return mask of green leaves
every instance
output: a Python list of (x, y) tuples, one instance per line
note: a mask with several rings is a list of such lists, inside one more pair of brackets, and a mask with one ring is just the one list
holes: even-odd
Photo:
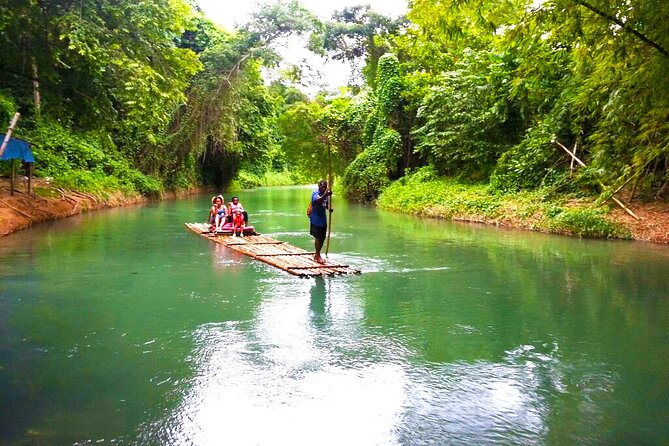
[[(1, 113), (10, 114), (17, 107), (23, 114), (25, 123), (39, 127), (44, 121), (29, 119), (37, 113), (33, 80), (39, 81), (42, 117), (72, 129), (74, 135), (100, 131), (100, 148), (68, 138), (58, 158), (45, 140), (45, 156), (55, 166), (76, 169), (108, 167), (106, 155), (121, 156), (142, 170), (181, 186), (198, 181), (198, 176), (218, 185), (227, 184), (241, 168), (259, 177), (264, 170), (294, 167), (306, 177), (322, 176), (330, 161), (353, 197), (371, 201), (391, 182), (413, 168), (428, 164), (438, 173), (476, 181), (491, 178), (494, 186), (508, 191), (549, 185), (555, 190), (575, 187), (566, 185), (569, 160), (551, 144), (554, 138), (571, 147), (576, 144), (589, 169), (577, 169), (570, 183), (591, 192), (601, 180), (612, 191), (627, 180), (635, 193), (649, 197), (669, 192), (669, 50), (669, 3), (634, 0), (550, 0), (537, 4), (521, 0), (412, 0), (408, 18), (390, 20), (365, 7), (345, 8), (323, 24), (296, 1), (281, 1), (260, 8), (251, 21), (235, 33), (227, 33), (193, 11), (185, 0), (88, 0), (44, 2), (0, 0), (0, 53), (6, 68), (0, 76)], [(279, 55), (272, 49), (277, 40), (295, 34), (307, 36), (313, 49), (341, 60), (364, 61), (365, 85), (332, 98), (320, 97), (312, 101), (294, 90), (265, 87), (261, 69), (277, 64)], [(150, 182), (136, 181), (142, 189), (152, 189)], [(297, 70), (292, 73), (292, 82), (300, 79)]]
[[(588, 165), (600, 173), (598, 179), (607, 184), (621, 184), (635, 174), (655, 180), (639, 182), (648, 194), (655, 188), (660, 187), (667, 168), (662, 167), (669, 156), (666, 110), (669, 105), (669, 58), (666, 53), (668, 28), (664, 19), (669, 12), (666, 2), (555, 0), (544, 4), (526, 16), (507, 36), (506, 45), (519, 62), (518, 77), (514, 82), (514, 95), (522, 98), (524, 88), (537, 120), (544, 118), (551, 125), (553, 133), (569, 146), (578, 142), (581, 155)], [(531, 92), (542, 92), (541, 97)]]
[(552, 134), (569, 146), (578, 143), (580, 155), (598, 176), (594, 177), (584, 171), (580, 179), (587, 186), (602, 181), (606, 184), (621, 184), (633, 175), (647, 176), (653, 180), (637, 183), (650, 189), (664, 187), (669, 157), (667, 113), (669, 85), (668, 28), (664, 19), (669, 12), (667, 4), (659, 2), (586, 0), (553, 0), (534, 5), (519, 1), (431, 1), (415, 0), (408, 17), (417, 26), (397, 41), (410, 57), (403, 66), (414, 71), (407, 76), (415, 90), (403, 93), (419, 103), (418, 124), (413, 130), (417, 151), (443, 174), (484, 178), (496, 163), (494, 183), (500, 187), (515, 189), (562, 182), (566, 162), (546, 142)]
[(464, 53), (455, 70), (446, 73), (440, 77), (424, 99), (418, 114), (421, 125), (414, 132), (417, 142), (416, 150), (428, 159), (442, 174), (459, 175), (468, 178), (485, 179), (501, 153), (514, 138), (514, 119), (517, 119), (513, 106), (505, 97), (510, 75), (510, 68), (498, 55), (472, 51)]

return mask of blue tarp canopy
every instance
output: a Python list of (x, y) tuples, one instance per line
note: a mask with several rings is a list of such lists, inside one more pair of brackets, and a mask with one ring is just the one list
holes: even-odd
[[(25, 162), (35, 163), (35, 160), (32, 151), (28, 142), (18, 139), (14, 138), (10, 138), (9, 142), (4, 151), (1, 158), (2, 160), (17, 159), (21, 159)], [(0, 134), (0, 145), (4, 140), (6, 134)]]

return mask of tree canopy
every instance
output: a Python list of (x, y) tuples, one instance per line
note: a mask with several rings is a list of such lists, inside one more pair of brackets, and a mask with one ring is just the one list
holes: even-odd
[[(38, 174), (56, 176), (63, 185), (80, 188), (124, 188), (147, 193), (202, 184), (227, 185), (242, 172), (260, 177), (270, 172), (287, 172), (294, 182), (315, 181), (327, 164), (338, 174), (349, 197), (372, 201), (392, 182), (425, 165), (439, 175), (488, 184), (495, 189), (509, 191), (543, 187), (562, 192), (608, 193), (625, 185), (642, 197), (666, 198), (669, 177), (669, 61), (668, 4), (635, 0), (550, 0), (539, 2), (520, 0), (411, 0), (406, 17), (387, 18), (365, 6), (347, 7), (324, 21), (295, 1), (281, 1), (260, 7), (248, 23), (235, 30), (221, 29), (204, 16), (194, 3), (181, 0), (0, 1), (0, 52), (7, 67), (0, 76), (0, 116), (8, 119), (18, 109), (24, 116), (19, 132), (36, 146)], [(344, 89), (311, 97), (299, 91), (299, 69), (268, 85), (264, 72), (280, 62), (275, 43), (288, 36), (302, 36), (311, 50), (332, 60), (359, 64), (363, 76)], [(574, 149), (587, 166), (573, 176), (571, 161), (557, 144)]]

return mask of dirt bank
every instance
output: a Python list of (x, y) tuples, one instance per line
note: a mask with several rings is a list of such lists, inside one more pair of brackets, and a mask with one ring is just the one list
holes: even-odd
[[(0, 179), (0, 237), (27, 228), (37, 223), (61, 219), (82, 213), (108, 208), (140, 204), (149, 200), (145, 197), (138, 195), (128, 196), (118, 193), (112, 195), (106, 199), (100, 199), (88, 194), (59, 189), (52, 186), (41, 179), (33, 180), (33, 187), (39, 189), (39, 194), (26, 194), (27, 188), (23, 182), (15, 186), (14, 195), (10, 194), (10, 182), (5, 179)], [(166, 194), (165, 198), (176, 198), (176, 194)]]
[[(98, 199), (92, 195), (62, 190), (53, 187), (41, 179), (36, 179), (34, 186), (40, 189), (39, 196), (25, 194), (25, 184), (16, 185), (19, 190), (10, 196), (9, 180), (0, 179), (0, 236), (4, 236), (16, 231), (25, 229), (37, 223), (65, 218), (77, 214), (107, 208), (131, 205), (146, 202), (147, 198), (140, 196), (124, 196), (120, 194), (113, 195), (105, 200)], [(658, 243), (669, 244), (669, 203), (660, 202), (648, 203), (635, 203), (631, 206), (637, 216), (642, 219), (636, 220), (621, 209), (614, 210), (611, 215), (611, 219), (623, 225), (629, 229), (634, 239)], [(167, 196), (163, 198), (176, 198), (173, 196)]]
[(634, 214), (641, 218), (638, 220), (634, 218), (621, 209), (614, 210), (611, 214), (611, 219), (630, 229), (632, 236), (635, 240), (646, 241), (657, 243), (669, 244), (669, 203), (662, 202), (644, 203), (635, 203), (631, 204)]

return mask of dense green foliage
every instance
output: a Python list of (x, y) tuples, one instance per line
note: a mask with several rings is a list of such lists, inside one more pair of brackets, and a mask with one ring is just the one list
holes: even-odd
[(112, 189), (116, 186), (145, 193), (157, 193), (163, 186), (132, 166), (140, 166), (148, 147), (160, 145), (163, 130), (170, 121), (175, 107), (184, 101), (189, 78), (200, 69), (200, 63), (191, 51), (177, 47), (173, 41), (184, 32), (190, 17), (190, 6), (180, 1), (160, 2), (98, 1), (62, 2), (34, 2), (1, 0), (0, 7), (2, 17), (0, 54), (8, 68), (0, 78), (0, 91), (16, 105), (23, 117), (15, 135), (26, 138), (35, 145), (38, 157), (37, 174), (52, 175), (65, 186), (98, 191)]
[(401, 135), (397, 129), (402, 127), (404, 116), (402, 112), (402, 86), (400, 82), (399, 62), (395, 56), (385, 54), (379, 61), (377, 71), (376, 88), (371, 98), (372, 106), (365, 125), (363, 136), (365, 149), (347, 168), (344, 175), (344, 186), (351, 197), (358, 199), (369, 201), (373, 200), (382, 189), (388, 184), (390, 180), (398, 178), (403, 167), (400, 163), (402, 152), (402, 140)]
[[(457, 2), (450, 0), (415, 0), (408, 15), (411, 26), (384, 39), (388, 51), (397, 57), (396, 85), (401, 85), (399, 121), (390, 126), (399, 133), (404, 153), (384, 152), (398, 163), (400, 176), (405, 168), (432, 165), (439, 174), (467, 181), (487, 181), (500, 190), (518, 190), (548, 187), (555, 191), (607, 194), (628, 182), (628, 193), (651, 197), (666, 197), (669, 166), (669, 58), (668, 24), (658, 17), (666, 16), (668, 6), (654, 2), (577, 1), (563, 0), (547, 1), (538, 5), (517, 1), (489, 1)], [(364, 152), (347, 173), (349, 194), (355, 198), (374, 199), (394, 177), (378, 165), (384, 161), (377, 149), (384, 136), (371, 130)], [(386, 93), (379, 84), (368, 82), (376, 94), (375, 111), (368, 116), (366, 129), (375, 129), (384, 119), (377, 114)], [(574, 149), (588, 166), (571, 171), (572, 159), (559, 147), (558, 143)], [(384, 58), (366, 60), (370, 63), (377, 63)], [(371, 53), (376, 47), (369, 43), (367, 50)]]
[[(32, 141), (38, 156), (37, 175), (50, 176), (62, 185), (101, 193), (109, 189), (155, 194), (166, 188), (182, 188), (205, 184), (245, 187), (268, 183), (311, 182), (334, 173), (348, 197), (371, 202), (409, 172), (422, 172), (488, 188), (488, 194), (541, 190), (544, 195), (605, 198), (624, 185), (628, 197), (665, 198), (669, 189), (669, 44), (668, 3), (633, 0), (550, 0), (538, 3), (521, 0), (412, 0), (407, 17), (391, 19), (362, 6), (337, 11), (329, 21), (320, 21), (295, 0), (262, 6), (249, 22), (231, 33), (216, 26), (185, 0), (42, 2), (0, 0), (0, 53), (9, 68), (0, 75), (0, 119), (8, 120), (16, 109), (24, 115), (16, 135)], [(312, 51), (362, 66), (362, 82), (334, 94), (324, 92), (311, 99), (299, 90), (299, 67), (267, 86), (262, 70), (277, 67), (276, 41), (291, 35), (304, 35)], [(597, 215), (574, 214), (568, 209), (554, 215), (566, 228), (575, 221), (593, 223)], [(559, 144), (575, 151), (588, 167), (577, 167)]]
[(262, 8), (247, 26), (233, 33), (220, 29), (202, 16), (193, 6), (182, 0), (154, 0), (140, 3), (127, 1), (36, 2), (0, 0), (1, 55), (9, 69), (0, 74), (0, 117), (8, 119), (18, 110), (23, 116), (14, 135), (31, 141), (37, 156), (36, 175), (52, 177), (56, 185), (101, 194), (114, 190), (156, 195), (166, 188), (186, 188), (201, 184), (228, 185), (241, 169), (253, 177), (268, 178), (267, 172), (284, 170), (287, 161), (279, 148), (283, 135), (276, 131), (280, 99), (265, 86), (261, 73), (261, 67), (274, 65), (279, 58), (271, 47), (273, 40), (294, 33), (302, 33), (314, 27), (313, 15), (295, 2)]

